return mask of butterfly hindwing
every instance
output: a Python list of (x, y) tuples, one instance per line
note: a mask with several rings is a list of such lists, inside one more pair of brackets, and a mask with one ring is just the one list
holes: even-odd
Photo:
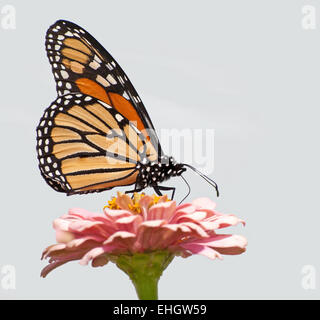
[(115, 187), (127, 185), (135, 183), (138, 173), (137, 164), (144, 159), (155, 161), (158, 157), (157, 151), (150, 142), (131, 122), (113, 107), (93, 97), (79, 93), (71, 93), (57, 98), (44, 113), (37, 129), (37, 146), (40, 172), (49, 185), (58, 191), (70, 194), (101, 191)]

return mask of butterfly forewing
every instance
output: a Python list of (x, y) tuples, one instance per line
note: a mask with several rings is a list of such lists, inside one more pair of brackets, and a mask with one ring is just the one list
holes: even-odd
[(87, 32), (77, 25), (67, 21), (59, 20), (48, 29), (46, 36), (46, 48), (48, 56), (56, 82), (58, 95), (64, 95), (72, 92), (75, 93), (80, 92), (94, 97), (112, 106), (125, 117), (129, 120), (135, 122), (138, 129), (151, 141), (155, 148), (158, 148), (160, 154), (160, 145), (150, 118), (139, 96), (127, 76), (119, 65), (107, 51)]

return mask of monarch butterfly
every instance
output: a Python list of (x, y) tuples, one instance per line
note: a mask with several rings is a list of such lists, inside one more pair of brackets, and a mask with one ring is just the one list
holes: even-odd
[(46, 49), (56, 83), (58, 97), (45, 111), (37, 128), (37, 148), (40, 172), (46, 182), (55, 190), (69, 195), (103, 191), (119, 186), (135, 185), (134, 189), (126, 192), (137, 192), (151, 186), (159, 196), (162, 190), (171, 190), (173, 198), (175, 187), (159, 186), (160, 183), (174, 176), (182, 176), (187, 167), (200, 174), (205, 180), (215, 187), (218, 195), (218, 188), (214, 181), (204, 175), (190, 165), (178, 163), (171, 157), (166, 156), (162, 150), (151, 120), (139, 96), (125, 73), (113, 58), (91, 35), (76, 24), (61, 19), (50, 27), (46, 34)]

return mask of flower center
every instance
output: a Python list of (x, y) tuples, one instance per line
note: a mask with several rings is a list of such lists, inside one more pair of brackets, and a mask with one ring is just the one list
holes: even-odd
[[(129, 203), (127, 203), (127, 208), (134, 213), (139, 214), (141, 213), (140, 201), (145, 195), (146, 197), (145, 193), (134, 193), (132, 198), (131, 198)], [(124, 209), (119, 202), (119, 198), (114, 196), (108, 201), (108, 205), (104, 206), (104, 210), (106, 208), (114, 210), (119, 210)], [(149, 207), (150, 207), (158, 203), (161, 198), (163, 198), (163, 196), (161, 197), (154, 194), (152, 195), (151, 196), (152, 200), (149, 205)], [(165, 201), (170, 201), (170, 200), (166, 198)]]
[(117, 210), (120, 209), (120, 208), (116, 202), (116, 197), (112, 197), (112, 199), (108, 201), (108, 205), (104, 206), (103, 209), (108, 208), (113, 210)]

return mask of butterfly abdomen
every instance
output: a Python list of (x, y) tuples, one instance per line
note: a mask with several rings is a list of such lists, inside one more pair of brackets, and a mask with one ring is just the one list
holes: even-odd
[(173, 157), (162, 156), (159, 160), (159, 162), (151, 162), (143, 161), (138, 163), (136, 168), (139, 170), (139, 174), (137, 177), (137, 187), (140, 188), (153, 187), (164, 181), (169, 179), (170, 177), (179, 176), (187, 169), (181, 164), (176, 162)]

